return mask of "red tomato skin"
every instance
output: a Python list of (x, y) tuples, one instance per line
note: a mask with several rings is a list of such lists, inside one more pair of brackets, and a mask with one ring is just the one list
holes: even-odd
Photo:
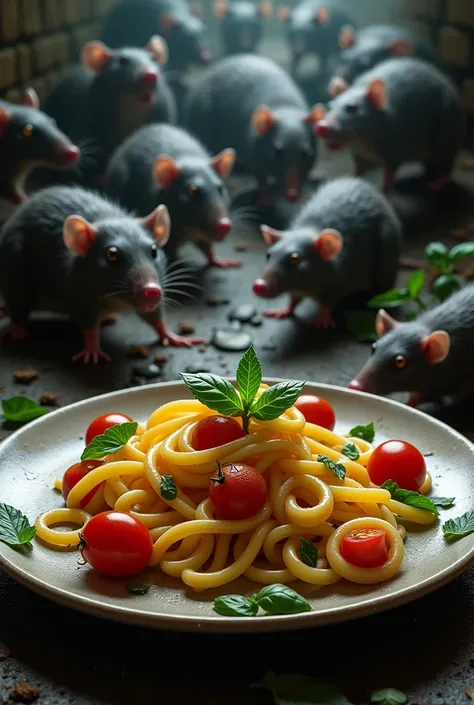
[(241, 463), (235, 463), (222, 466), (221, 470), (224, 477), (224, 483), (219, 483), (219, 472), (210, 479), (209, 494), (219, 519), (228, 520), (242, 520), (255, 516), (263, 507), (267, 499), (267, 484), (263, 476), (251, 466)]
[(333, 431), (336, 421), (335, 413), (332, 406), (324, 398), (313, 395), (301, 395), (297, 400), (294, 405), (304, 416), (308, 423), (312, 423)]
[(134, 420), (124, 414), (116, 413), (110, 413), (98, 417), (91, 422), (86, 432), (85, 440), (86, 446), (97, 436), (102, 434), (109, 428), (115, 425), (133, 421)]
[(379, 567), (385, 564), (389, 555), (389, 551), (387, 545), (387, 536), (385, 530), (373, 529), (362, 530), (358, 529), (351, 532), (343, 538), (340, 549), (342, 557), (349, 563), (355, 566), (363, 568), (374, 568)]
[(82, 533), (83, 545), (81, 549), (83, 557), (97, 572), (104, 576), (122, 578), (133, 576), (145, 568), (151, 557), (153, 549), (153, 543), (147, 528), (138, 520), (129, 514), (118, 512), (111, 510), (99, 514), (91, 518), (83, 528)]
[(373, 452), (368, 462), (367, 469), (371, 480), (374, 484), (381, 485), (388, 480), (395, 482), (403, 489), (414, 491), (418, 491), (426, 477), (426, 465), (424, 457), (416, 447), (404, 441), (396, 440), (390, 440), (377, 447)]
[(220, 415), (215, 415), (204, 418), (197, 423), (192, 436), (192, 445), (195, 450), (199, 451), (217, 447), (245, 437), (245, 433), (237, 421), (231, 417)]
[[(65, 500), (66, 500), (72, 488), (92, 470), (103, 464), (103, 460), (88, 460), (86, 461), (78, 462), (69, 467), (64, 474), (62, 482), (62, 493)], [(84, 508), (97, 492), (103, 483), (101, 483), (95, 487), (85, 496), (81, 502), (81, 508)]]

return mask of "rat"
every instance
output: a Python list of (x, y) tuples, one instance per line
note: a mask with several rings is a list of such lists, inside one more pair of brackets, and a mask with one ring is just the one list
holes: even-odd
[(147, 126), (136, 132), (118, 149), (110, 163), (107, 173), (107, 192), (112, 198), (117, 199), (123, 206), (144, 215), (162, 202), (169, 209), (172, 225), (171, 236), (167, 246), (167, 253), (173, 260), (180, 244), (187, 240), (194, 241), (206, 256), (211, 265), (220, 267), (239, 266), (239, 260), (223, 260), (213, 253), (212, 245), (223, 240), (232, 228), (228, 210), (229, 196), (223, 179), (230, 175), (235, 159), (235, 152), (228, 148), (212, 158), (196, 139), (183, 129), (170, 125), (160, 124)]
[(341, 30), (354, 28), (356, 26), (344, 7), (333, 0), (304, 0), (292, 9), (284, 6), (279, 8), (279, 18), (286, 26), (286, 33), (291, 52), (291, 73), (295, 75), (302, 60), (307, 54), (312, 54), (318, 57), (320, 64), (320, 73), (326, 75), (329, 59), (340, 54), (339, 38)]
[(54, 120), (40, 110), (40, 101), (35, 91), (30, 88), (25, 92), (24, 105), (16, 105), (0, 99), (0, 162), (2, 166), (0, 180), (0, 196), (15, 204), (22, 203), (25, 197), (24, 183), (32, 169), (44, 164), (54, 169), (63, 169), (71, 166), (80, 158), (80, 151), (58, 127)]
[(101, 350), (99, 327), (101, 320), (111, 313), (124, 310), (134, 310), (155, 329), (164, 345), (188, 346), (203, 341), (198, 338), (182, 338), (169, 331), (165, 322), (161, 302), (166, 300), (166, 257), (162, 249), (168, 239), (170, 227), (169, 215), (165, 206), (160, 205), (144, 218), (138, 218), (97, 194), (79, 187), (53, 186), (30, 197), (16, 210), (3, 227), (0, 237), (0, 290), (4, 297), (11, 324), (6, 334), (15, 339), (24, 339), (29, 334), (26, 325), (31, 310), (49, 310), (69, 315), (82, 328), (84, 335), (84, 347), (72, 360), (87, 362), (111, 359)]
[(261, 226), (262, 234), (269, 247), (266, 264), (261, 278), (257, 279), (253, 286), (254, 293), (263, 298), (274, 298), (288, 291), (291, 298), (288, 306), (283, 309), (263, 311), (265, 316), (280, 319), (291, 317), (302, 298), (309, 297), (321, 303), (319, 313), (312, 322), (312, 326), (326, 328), (335, 326), (332, 313), (336, 306), (350, 295), (365, 292), (383, 292), (393, 287), (396, 277), (402, 240), (400, 223), (392, 207), (385, 197), (365, 180), (351, 177), (343, 177), (327, 182), (308, 200), (286, 231), (280, 232), (265, 225)]
[(112, 48), (127, 46), (144, 46), (154, 34), (162, 35), (167, 41), (170, 52), (170, 64), (174, 69), (183, 70), (194, 64), (199, 65), (211, 63), (212, 55), (209, 45), (207, 29), (200, 16), (200, 8), (196, 4), (191, 8), (185, 0), (118, 0), (104, 17), (102, 37), (103, 41)]
[(382, 309), (377, 312), (376, 329), (379, 339), (373, 346), (373, 354), (356, 377), (347, 385), (352, 389), (376, 394), (385, 395), (395, 392), (410, 392), (409, 405), (417, 406), (425, 402), (440, 401), (447, 396), (461, 396), (474, 390), (472, 355), (474, 348), (474, 284), (469, 284), (435, 307), (423, 313), (413, 321), (400, 323)]
[(407, 28), (390, 25), (371, 25), (357, 31), (352, 27), (344, 27), (339, 33), (339, 43), (342, 50), (339, 60), (329, 87), (330, 94), (334, 96), (346, 89), (359, 76), (387, 59), (412, 56), (428, 62), (441, 69), (444, 68), (442, 60), (432, 43)]
[(251, 54), (241, 54), (224, 58), (208, 69), (190, 91), (185, 110), (185, 124), (213, 154), (230, 147), (236, 151), (236, 158), (240, 165), (258, 180), (260, 188), (260, 206), (273, 206), (271, 189), (281, 192), (289, 202), (299, 200), (306, 180), (316, 158), (317, 147), (312, 128), (322, 114), (320, 106), (317, 110), (309, 109), (304, 97), (287, 72), (270, 59)]
[(214, 0), (214, 12), (220, 21), (221, 41), (225, 55), (244, 53), (256, 53), (262, 37), (263, 21), (271, 16), (273, 11), (272, 3), (267, 0), (261, 0), (257, 5), (247, 0), (235, 0), (231, 2), (227, 0)]
[(420, 162), (424, 164), (430, 189), (439, 190), (447, 183), (458, 151), (463, 141), (464, 116), (461, 98), (458, 90), (446, 75), (426, 62), (415, 58), (389, 59), (357, 78), (351, 87), (337, 95), (328, 105), (328, 112), (318, 123), (316, 131), (331, 150), (347, 147), (351, 149), (355, 158), (357, 175), (362, 175), (369, 169), (381, 163), (385, 171), (383, 191), (389, 193), (393, 184), (395, 173), (402, 164), (410, 162)]

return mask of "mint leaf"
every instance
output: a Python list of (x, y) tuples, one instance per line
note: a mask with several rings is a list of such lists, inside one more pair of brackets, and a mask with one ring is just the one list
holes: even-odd
[(375, 319), (376, 315), (375, 311), (370, 311), (362, 310), (360, 311), (347, 311), (345, 314), (345, 324), (348, 331), (360, 342), (375, 342), (378, 338), (375, 328)]
[(355, 427), (350, 430), (347, 436), (359, 438), (368, 442), (371, 443), (373, 442), (375, 436), (375, 432), (374, 421), (364, 426), (360, 425)]
[(384, 688), (386, 689), (375, 690), (371, 695), (371, 702), (380, 705), (405, 705), (408, 699), (406, 695), (402, 691), (392, 688)]
[(368, 306), (372, 308), (378, 308), (382, 307), (387, 308), (392, 308), (400, 306), (404, 303), (409, 296), (408, 292), (409, 291), (395, 288), (373, 297), (368, 302)]
[(431, 502), (437, 507), (440, 508), (446, 509), (452, 507), (455, 501), (455, 497), (445, 498), (447, 497), (430, 497)]
[(407, 287), (410, 297), (414, 299), (418, 298), (421, 293), (423, 286), (425, 278), (425, 269), (419, 269), (413, 273), (410, 277), (407, 282)]
[(302, 536), (300, 539), (300, 557), (303, 563), (309, 567), (314, 568), (317, 566), (318, 554), (318, 550), (315, 546), (313, 542), (305, 539)]
[(428, 263), (433, 266), (440, 269), (444, 268), (448, 264), (449, 258), (449, 252), (447, 247), (443, 243), (439, 242), (432, 242), (426, 247), (425, 252), (425, 258)]
[(90, 460), (101, 459), (108, 455), (112, 455), (116, 453), (124, 447), (136, 432), (138, 426), (137, 422), (127, 422), (122, 424), (117, 424), (107, 429), (104, 433), (94, 438), (85, 449), (81, 456), (81, 461)]
[(460, 279), (456, 275), (450, 274), (441, 274), (433, 283), (431, 289), (434, 295), (442, 302), (445, 300), (461, 287)]
[(10, 546), (15, 547), (25, 545), (29, 546), (36, 533), (35, 527), (30, 525), (28, 518), (19, 510), (12, 506), (4, 503), (0, 503), (0, 540)]
[(444, 536), (448, 539), (458, 539), (466, 536), (474, 532), (474, 511), (470, 510), (461, 516), (447, 521), (444, 523), (442, 528)]
[(399, 488), (398, 484), (388, 479), (381, 487), (389, 491), (393, 499), (402, 503), (408, 506), (431, 512), (437, 515), (439, 514), (438, 510), (434, 503), (427, 497), (417, 492), (412, 491)]
[(264, 391), (259, 398), (254, 400), (250, 408), (250, 414), (258, 420), (265, 421), (270, 421), (277, 418), (295, 403), (304, 387), (306, 382), (292, 381), (286, 381), (277, 384)]
[(312, 607), (307, 600), (292, 589), (285, 585), (279, 584), (272, 584), (261, 589), (255, 598), (258, 605), (267, 613), (272, 615), (295, 614), (310, 611), (312, 611)]
[(127, 591), (131, 594), (140, 596), (144, 595), (148, 593), (151, 587), (151, 585), (145, 583), (137, 582), (129, 582), (126, 586)]
[(329, 469), (333, 472), (335, 476), (342, 480), (346, 477), (346, 468), (341, 462), (337, 462), (332, 460), (324, 455), (318, 455), (318, 461), (325, 465)]
[(222, 596), (215, 599), (213, 609), (219, 614), (223, 616), (248, 617), (256, 616), (258, 611), (258, 606), (255, 600), (244, 597), (246, 596), (235, 594)]
[(162, 475), (160, 485), (160, 493), (163, 498), (167, 500), (172, 500), (176, 499), (178, 493), (176, 485), (174, 479), (171, 475)]
[(474, 242), (464, 242), (466, 243), (461, 243), (453, 247), (449, 253), (449, 263), (455, 264), (461, 261), (466, 257), (474, 255)]
[(359, 450), (355, 444), (349, 441), (341, 448), (341, 452), (349, 458), (353, 460), (357, 460), (360, 456)]
[(350, 705), (350, 703), (340, 690), (334, 684), (318, 680), (312, 677), (301, 674), (285, 674), (277, 675), (272, 672), (268, 672), (258, 686), (266, 689), (271, 692), (275, 705)]
[(229, 381), (219, 376), (208, 373), (191, 374), (181, 373), (181, 376), (185, 384), (189, 387), (196, 398), (203, 404), (209, 408), (216, 411), (221, 414), (229, 416), (238, 416), (242, 414), (243, 410), (242, 402), (236, 390)]
[(262, 369), (261, 364), (253, 346), (250, 346), (239, 362), (236, 375), (238, 389), (245, 404), (249, 407), (254, 399), (262, 380)]
[(49, 411), (34, 401), (26, 397), (20, 396), (10, 398), (2, 400), (3, 413), (6, 421), (20, 423), (27, 423), (47, 413)]

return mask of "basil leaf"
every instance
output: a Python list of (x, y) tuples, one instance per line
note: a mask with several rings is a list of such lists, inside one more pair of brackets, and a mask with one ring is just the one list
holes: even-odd
[(442, 268), (448, 263), (449, 259), (449, 252), (447, 247), (443, 243), (439, 242), (432, 242), (426, 247), (425, 252), (425, 258), (428, 263), (433, 266), (438, 268)]
[(434, 295), (442, 302), (451, 296), (453, 293), (461, 288), (461, 281), (456, 275), (450, 274), (442, 274), (432, 283), (431, 289)]
[(162, 475), (160, 485), (160, 493), (163, 498), (167, 500), (172, 500), (176, 499), (178, 493), (176, 485), (174, 479), (171, 475)]
[(36, 533), (35, 527), (30, 525), (28, 518), (19, 510), (12, 506), (4, 503), (0, 503), (0, 540), (10, 546), (15, 547), (24, 545), (29, 546)]
[(275, 705), (350, 705), (349, 701), (337, 687), (331, 683), (318, 680), (312, 677), (301, 674), (285, 674), (277, 675), (272, 672), (268, 672), (264, 677), (259, 686), (269, 690), (272, 694)]
[(378, 338), (375, 328), (375, 323), (376, 311), (347, 311), (345, 314), (345, 324), (348, 331), (360, 342), (375, 342)]
[(109, 428), (102, 434), (94, 438), (85, 449), (81, 456), (81, 461), (99, 459), (101, 459), (108, 455), (112, 455), (116, 453), (124, 447), (136, 432), (138, 426), (137, 422), (127, 422), (122, 424), (117, 424)]
[(285, 585), (279, 584), (274, 584), (265, 587), (259, 591), (255, 598), (259, 607), (269, 614), (274, 615), (295, 614), (313, 610), (310, 604), (307, 600), (292, 589)]
[(444, 523), (442, 528), (444, 536), (448, 539), (458, 539), (466, 536), (474, 532), (474, 511), (470, 510), (461, 516), (447, 521)]
[(437, 507), (445, 509), (452, 507), (455, 501), (455, 497), (445, 498), (447, 497), (430, 497), (431, 502)]
[(127, 591), (131, 594), (140, 596), (144, 595), (148, 593), (151, 587), (151, 585), (145, 583), (137, 582), (129, 582), (126, 586)]
[(346, 468), (341, 462), (337, 462), (332, 460), (324, 455), (318, 455), (318, 461), (325, 465), (329, 469), (333, 472), (335, 476), (342, 480), (346, 477)]
[(213, 374), (207, 373), (192, 374), (180, 373), (185, 384), (189, 387), (196, 398), (203, 404), (209, 408), (216, 411), (221, 414), (231, 416), (237, 416), (241, 414), (243, 410), (242, 402), (236, 390), (228, 380)]
[(258, 420), (265, 421), (270, 421), (277, 418), (295, 403), (304, 387), (306, 382), (292, 381), (286, 381), (277, 384), (264, 391), (259, 398), (254, 400), (250, 408), (250, 414)]
[(398, 484), (388, 479), (381, 487), (389, 491), (393, 499), (408, 506), (431, 512), (438, 515), (439, 513), (437, 508), (431, 499), (417, 492), (412, 491), (399, 488)]
[(261, 364), (253, 346), (250, 346), (239, 362), (236, 374), (237, 386), (243, 400), (246, 405), (250, 406), (254, 399), (262, 380), (262, 369)]
[(375, 436), (375, 432), (374, 421), (364, 426), (360, 425), (355, 427), (350, 430), (347, 436), (359, 438), (368, 442), (371, 443), (373, 442)]
[(357, 460), (360, 456), (359, 450), (355, 444), (349, 441), (341, 448), (341, 452), (349, 458), (353, 460)]
[(300, 539), (300, 557), (303, 563), (308, 566), (312, 568), (316, 568), (317, 564), (318, 556), (318, 550), (315, 546), (313, 542), (305, 539), (302, 536)]
[(410, 277), (407, 282), (407, 287), (410, 297), (414, 299), (418, 298), (422, 290), (425, 278), (425, 269), (419, 269), (413, 273)]
[(4, 415), (6, 421), (20, 423), (27, 423), (49, 412), (48, 410), (38, 404), (34, 401), (26, 397), (20, 396), (2, 400), (3, 415)]
[(465, 242), (457, 245), (452, 248), (449, 253), (449, 259), (450, 263), (455, 264), (467, 257), (474, 255), (474, 242)]
[(386, 689), (375, 690), (371, 695), (371, 702), (380, 705), (405, 705), (408, 699), (406, 695), (402, 691), (392, 688), (384, 688)]
[(394, 288), (384, 293), (372, 297), (368, 302), (368, 306), (372, 308), (378, 308), (382, 307), (387, 308), (392, 308), (400, 306), (404, 303), (409, 296), (408, 291)]
[(247, 617), (257, 616), (258, 606), (255, 600), (244, 597), (246, 596), (235, 594), (222, 596), (215, 599), (213, 609), (219, 614), (224, 616)]

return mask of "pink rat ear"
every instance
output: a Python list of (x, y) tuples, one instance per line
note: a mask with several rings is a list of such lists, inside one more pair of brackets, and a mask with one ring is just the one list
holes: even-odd
[(266, 225), (261, 225), (260, 228), (263, 237), (267, 245), (270, 246), (274, 245), (278, 240), (280, 240), (283, 235), (281, 231), (276, 230)]
[(339, 231), (332, 229), (324, 229), (313, 243), (313, 248), (319, 255), (323, 262), (327, 262), (332, 260), (341, 252), (343, 245), (343, 240)]
[(177, 22), (176, 18), (172, 14), (168, 13), (165, 13), (160, 16), (160, 22), (162, 27), (164, 31), (168, 31), (168, 32), (175, 26)]
[(328, 8), (324, 7), (317, 10), (314, 17), (314, 21), (322, 25), (326, 25), (329, 23), (330, 19), (330, 11)]
[(389, 315), (384, 309), (381, 309), (377, 312), (375, 326), (378, 337), (382, 337), (389, 332), (394, 328), (400, 325), (398, 321)]
[(315, 104), (312, 109), (310, 113), (303, 118), (303, 119), (306, 124), (313, 125), (325, 118), (326, 112), (326, 107), (322, 104)]
[(268, 19), (272, 17), (273, 13), (273, 7), (272, 3), (268, 0), (261, 0), (258, 10), (258, 14), (261, 19)]
[(214, 15), (220, 19), (224, 19), (228, 15), (230, 11), (229, 3), (225, 0), (214, 0)]
[(180, 170), (174, 159), (172, 157), (165, 155), (161, 155), (156, 158), (153, 168), (153, 177), (158, 184), (164, 189), (169, 189), (180, 175)]
[(84, 218), (78, 215), (71, 215), (66, 218), (63, 227), (63, 238), (67, 248), (81, 257), (86, 257), (90, 248), (96, 240), (98, 231), (96, 226), (90, 223)]
[(40, 100), (36, 92), (33, 88), (29, 87), (25, 90), (24, 100), (24, 104), (29, 107), (35, 109), (40, 110)]
[(85, 44), (82, 50), (82, 62), (85, 67), (95, 73), (99, 73), (105, 68), (113, 54), (113, 50), (108, 47), (103, 43), (99, 41), (92, 41)]
[(168, 209), (165, 205), (159, 205), (151, 214), (140, 220), (142, 225), (151, 232), (157, 243), (160, 247), (164, 247), (168, 241), (171, 227), (171, 222)]
[(270, 130), (275, 124), (276, 120), (271, 111), (269, 107), (265, 106), (261, 106), (255, 110), (252, 117), (252, 124), (255, 131), (258, 135), (262, 137), (267, 134)]
[(229, 148), (224, 150), (210, 160), (210, 164), (212, 168), (214, 168), (218, 175), (223, 179), (229, 176), (232, 171), (235, 161), (236, 155), (235, 150)]
[(400, 37), (392, 42), (389, 46), (390, 53), (394, 56), (412, 56), (414, 52), (413, 42), (409, 38), (405, 37)]
[(381, 79), (374, 79), (370, 84), (366, 92), (366, 96), (367, 100), (373, 104), (377, 109), (383, 109), (387, 105), (388, 99), (388, 95), (387, 88), (385, 82)]
[(162, 66), (166, 64), (168, 60), (169, 55), (168, 50), (168, 46), (166, 42), (162, 37), (156, 35), (151, 37), (145, 49), (154, 55), (158, 63)]
[(356, 34), (354, 28), (350, 26), (345, 26), (340, 30), (338, 38), (339, 45), (342, 50), (347, 49), (354, 45), (356, 41)]
[(2, 136), (3, 132), (11, 118), (11, 116), (9, 112), (8, 113), (4, 106), (0, 106), (0, 137)]
[(338, 76), (334, 76), (331, 80), (329, 84), (329, 88), (328, 89), (331, 96), (334, 97), (338, 96), (349, 88), (349, 83), (342, 77)]
[(446, 331), (438, 330), (423, 338), (421, 342), (421, 348), (427, 360), (430, 365), (438, 364), (445, 360), (449, 353), (451, 341), (450, 336)]

